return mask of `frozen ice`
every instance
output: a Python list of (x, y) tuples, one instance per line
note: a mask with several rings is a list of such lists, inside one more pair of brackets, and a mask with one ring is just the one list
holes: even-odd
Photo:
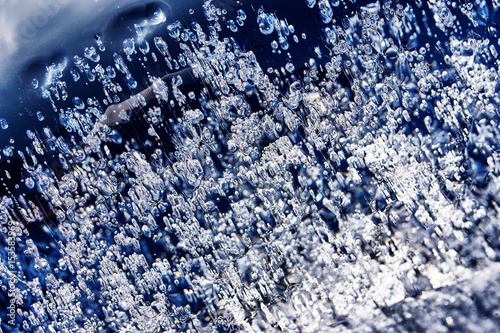
[[(31, 99), (24, 119), (1, 114), (2, 148), (0, 179), (1, 301), (6, 310), (0, 317), (2, 331), (53, 332), (232, 332), (444, 332), (449, 331), (498, 332), (499, 279), (500, 116), (497, 3), (482, 0), (468, 3), (443, 1), (299, 1), (295, 3), (254, 1), (244, 2), (206, 0), (186, 5), (127, 7), (122, 19), (139, 12), (147, 12), (116, 34), (91, 35), (69, 57), (52, 57), (35, 79), (30, 76), (25, 87), (39, 99)], [(22, 132), (25, 144), (9, 138), (11, 131)], [(10, 98), (21, 101), (26, 97), (20, 92)]]

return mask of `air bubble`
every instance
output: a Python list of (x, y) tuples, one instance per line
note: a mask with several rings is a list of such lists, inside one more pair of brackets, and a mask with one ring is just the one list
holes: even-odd
[(88, 47), (84, 49), (84, 56), (88, 59), (94, 62), (99, 62), (100, 58), (100, 56), (95, 48), (95, 47), (91, 46), (93, 47)]
[(148, 41), (144, 39), (139, 42), (138, 43), (138, 47), (142, 54), (145, 55), (149, 53), (150, 47), (148, 42), (146, 42)]
[(332, 20), (333, 15), (333, 11), (328, 0), (319, 0), (318, 3), (318, 7), (320, 11), (320, 16), (324, 24), (329, 24)]
[(309, 8), (313, 8), (315, 6), (316, 2), (316, 0), (305, 0), (307, 5)]
[(244, 10), (243, 9), (239, 9), (237, 12), (237, 18), (243, 21), (246, 20), (247, 16)]
[(270, 15), (264, 12), (264, 11), (261, 7), (258, 11), (257, 22), (259, 29), (260, 30), (262, 34), (267, 35), (271, 34), (274, 30), (274, 24), (272, 19)]
[(227, 25), (229, 29), (233, 32), (237, 32), (238, 30), (238, 26), (237, 26), (235, 21), (233, 20), (229, 20), (228, 22), (227, 20)]
[(80, 78), (80, 74), (79, 73), (76, 69), (72, 68), (70, 71), (71, 74), (74, 81), (74, 82), (78, 82)]
[(0, 118), (0, 128), (4, 130), (6, 130), (9, 126), (7, 120), (4, 118)]
[(127, 56), (132, 56), (135, 50), (135, 42), (133, 38), (128, 38), (123, 41), (123, 50)]
[(74, 97), (73, 99), (73, 103), (75, 107), (79, 110), (83, 110), (85, 107), (84, 101), (80, 98), (78, 97)]
[(7, 157), (11, 157), (13, 156), (14, 148), (13, 146), (10, 146), (3, 148), (2, 153), (5, 154), (3, 155)]
[(174, 39), (179, 39), (181, 32), (182, 25), (181, 24), (179, 21), (175, 21), (167, 26), (167, 30), (169, 34), (169, 36), (173, 38)]

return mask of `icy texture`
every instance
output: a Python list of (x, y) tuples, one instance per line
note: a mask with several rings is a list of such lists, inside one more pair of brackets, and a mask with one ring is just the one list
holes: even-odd
[[(310, 59), (294, 59), (292, 44), (305, 43), (305, 31), (295, 31), (294, 23), (260, 6), (253, 9), (220, 8), (212, 0), (191, 12), (203, 12), (205, 22), (168, 21), (159, 13), (150, 21), (141, 22), (115, 53), (106, 49), (101, 39), (68, 62), (49, 65), (45, 77), (38, 78), (32, 89), (39, 89), (49, 111), (32, 110), (41, 124), (51, 111), (61, 129), (28, 130), (29, 147), (2, 146), (3, 160), (18, 159), (22, 168), (19, 181), (13, 185), (13, 169), (0, 170), (4, 195), (0, 199), (2, 303), (6, 304), (1, 326), (4, 331), (57, 332), (120, 332), (229, 331), (268, 332), (455, 331), (494, 332), (500, 329), (498, 264), (499, 256), (500, 155), (498, 35), (492, 19), (498, 8), (482, 0), (467, 4), (432, 1), (403, 5), (389, 1), (356, 6), (347, 1), (297, 1), (298, 10), (314, 10), (323, 34), (323, 44), (312, 47)], [(223, 36), (239, 33), (249, 28), (272, 39), (270, 53), (291, 52), (283, 62), (264, 68), (253, 41), (254, 52)], [(164, 81), (148, 71), (157, 64), (173, 75)], [(136, 90), (143, 78), (151, 85), (153, 100)], [(162, 35), (148, 35), (147, 25), (165, 24)], [(99, 87), (97, 98), (84, 89), (70, 91), (75, 85)], [(190, 67), (195, 83), (174, 73)], [(350, 8), (347, 14), (337, 17), (336, 8)], [(0, 119), (0, 128), (8, 129), (6, 119)], [(473, 27), (483, 27), (484, 34), (475, 33)]]

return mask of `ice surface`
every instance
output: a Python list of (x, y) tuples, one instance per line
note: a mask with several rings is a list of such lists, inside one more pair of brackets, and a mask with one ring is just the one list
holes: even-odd
[[(497, 3), (432, 1), (407, 4), (389, 1), (263, 1), (241, 2), (206, 0), (175, 7), (158, 2), (142, 11), (122, 12), (105, 1), (95, 2), (118, 13), (116, 35), (88, 33), (77, 52), (48, 61), (42, 74), (34, 71), (24, 87), (38, 96), (29, 100), (28, 116), (1, 115), (2, 151), (0, 174), (0, 272), (1, 330), (36, 332), (282, 332), (495, 332), (500, 330), (499, 261), (500, 150)], [(74, 14), (81, 7), (54, 0), (59, 6), (52, 18), (60, 23), (64, 7)], [(24, 103), (22, 90), (8, 97), (8, 104)], [(86, 24), (88, 7), (75, 23)], [(30, 53), (40, 46), (29, 45)]]

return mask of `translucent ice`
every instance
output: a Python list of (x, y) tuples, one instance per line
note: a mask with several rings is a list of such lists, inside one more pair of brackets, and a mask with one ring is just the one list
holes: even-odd
[[(6, 142), (2, 143), (0, 217), (2, 305), (16, 304), (12, 325), (8, 312), (0, 316), (3, 331), (61, 332), (190, 331), (308, 332), (375, 331), (496, 331), (499, 324), (494, 309), (498, 308), (498, 223), (500, 186), (498, 56), (498, 38), (494, 22), (498, 7), (485, 1), (462, 3), (435, 1), (409, 3), (336, 1), (327, 0), (268, 3), (208, 0), (162, 7), (162, 2), (149, 2), (143, 7), (127, 7), (116, 24), (120, 33), (94, 35), (71, 56), (50, 59), (38, 79), (28, 78), (25, 86), (35, 97), (17, 111), (35, 122), (18, 123), (10, 113), (0, 120)], [(125, 27), (119, 26), (127, 17), (147, 13)], [(12, 130), (21, 132), (25, 144), (9, 138)], [(13, 95), (19, 103), (30, 97)]]

